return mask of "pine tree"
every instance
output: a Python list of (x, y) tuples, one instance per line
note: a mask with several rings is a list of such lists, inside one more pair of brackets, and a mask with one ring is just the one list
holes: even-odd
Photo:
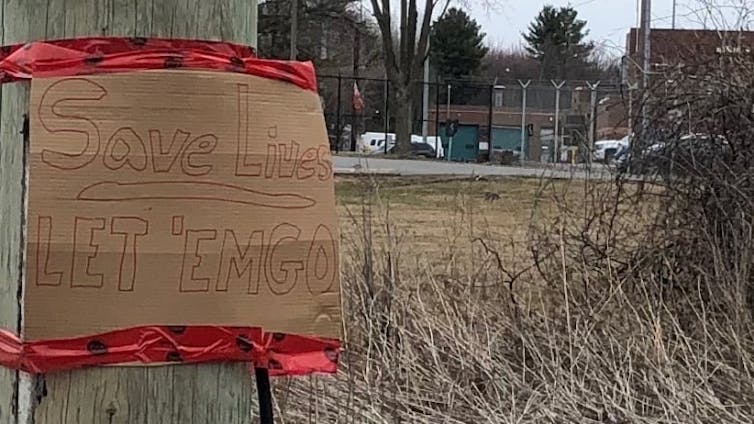
[(569, 79), (575, 70), (588, 66), (589, 58), (594, 48), (593, 43), (584, 41), (589, 32), (585, 29), (587, 21), (577, 19), (577, 11), (571, 7), (562, 7), (558, 9), (548, 5), (543, 8), (533, 22), (529, 25), (528, 34), (524, 34), (523, 37), (527, 44), (526, 49), (531, 56), (542, 63), (542, 77), (551, 78)]
[(431, 62), (441, 77), (452, 79), (460, 79), (474, 74), (479, 71), (483, 59), (488, 52), (488, 48), (483, 45), (485, 34), (480, 32), (481, 26), (461, 9), (451, 8), (448, 12), (434, 23), (431, 36)]

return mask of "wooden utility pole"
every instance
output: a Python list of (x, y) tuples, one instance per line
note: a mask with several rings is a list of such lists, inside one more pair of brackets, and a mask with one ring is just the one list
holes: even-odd
[[(183, 423), (209, 423), (246, 424), (251, 422), (256, 409), (254, 383), (248, 364), (228, 364), (143, 367), (107, 367), (86, 369), (33, 377), (0, 367), (0, 424), (98, 424), (129, 423), (152, 424)], [(39, 40), (95, 36), (133, 36), (224, 40), (256, 46), (257, 0), (2, 0), (0, 13), (4, 26), (0, 37), (3, 45)], [(28, 145), (22, 134), (24, 115), (28, 113), (29, 83), (4, 84), (0, 90), (0, 328), (19, 331), (23, 314), (19, 299), (24, 279), (23, 271), (25, 222), (25, 176)]]
[(641, 65), (642, 69), (641, 87), (643, 96), (641, 111), (642, 115), (642, 132), (645, 133), (648, 129), (648, 117), (647, 104), (649, 99), (648, 95), (650, 80), (649, 81), (651, 53), (651, 0), (641, 0), (641, 16), (640, 31), (641, 35), (640, 44)]
[(298, 45), (298, 0), (292, 0), (291, 6), (290, 17), (291, 22), (290, 31), (290, 60), (297, 60), (298, 52), (297, 43)]

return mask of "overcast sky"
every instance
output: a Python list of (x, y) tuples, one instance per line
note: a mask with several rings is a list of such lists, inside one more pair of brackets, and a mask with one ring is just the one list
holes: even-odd
[[(577, 10), (580, 18), (587, 20), (591, 38), (606, 52), (617, 56), (621, 55), (625, 46), (625, 38), (629, 29), (637, 24), (638, 0), (574, 0), (570, 1), (548, 0), (495, 0), (499, 5), (488, 11), (472, 0), (467, 0), (472, 8), (472, 14), (483, 27), (484, 32), (488, 34), (488, 43), (494, 46), (508, 47), (520, 45), (522, 33), (544, 5), (565, 6), (570, 4)], [(738, 27), (752, 24), (752, 16), (739, 17), (743, 4), (754, 11), (754, 0), (677, 0), (676, 13), (676, 28), (702, 28), (705, 20), (708, 27)], [(652, 0), (652, 27), (671, 28), (672, 7), (673, 0)], [(706, 5), (711, 5), (715, 12), (710, 14)]]
[[(464, 9), (471, 7), (471, 14), (482, 26), (483, 31), (487, 34), (487, 43), (496, 47), (514, 47), (521, 44), (521, 35), (544, 5), (565, 6), (570, 4), (577, 10), (581, 19), (586, 19), (588, 23), (589, 36), (603, 51), (612, 55), (619, 56), (623, 53), (627, 33), (632, 26), (636, 26), (638, 18), (638, 0), (486, 0), (496, 4), (491, 10), (480, 6), (481, 2), (473, 0), (464, 0), (458, 4), (465, 4)], [(750, 26), (754, 23), (754, 15), (739, 17), (743, 4), (754, 11), (754, 0), (676, 0), (676, 27), (681, 28), (700, 28), (705, 25), (716, 28), (731, 27)], [(652, 27), (670, 28), (674, 0), (652, 0)], [(706, 5), (711, 5), (717, 12), (710, 14)], [(368, 11), (370, 1), (362, 0)]]
[[(570, 5), (576, 9), (580, 18), (586, 20), (590, 38), (603, 53), (618, 57), (624, 53), (626, 36), (630, 28), (638, 25), (639, 0), (461, 0), (452, 0), (452, 4), (469, 12), (481, 24), (483, 32), (487, 34), (487, 42), (490, 46), (503, 48), (520, 46), (522, 42), (521, 33), (526, 31), (528, 26), (544, 5), (564, 6)], [(709, 28), (713, 29), (754, 29), (754, 0), (676, 0), (676, 28), (689, 29)], [(673, 0), (652, 0), (652, 28), (670, 28), (672, 21)], [(360, 0), (364, 11), (368, 14), (371, 9), (369, 0)], [(392, 0), (394, 14), (398, 11), (398, 0)], [(486, 9), (480, 5), (493, 3), (492, 9)], [(419, 5), (425, 2), (419, 1)]]

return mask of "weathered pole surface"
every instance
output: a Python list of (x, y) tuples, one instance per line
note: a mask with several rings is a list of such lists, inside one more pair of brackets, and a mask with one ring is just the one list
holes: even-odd
[[(255, 396), (253, 376), (246, 364), (153, 367), (105, 367), (58, 373), (32, 378), (0, 367), (0, 423), (39, 424), (137, 423), (142, 424), (187, 423), (248, 423), (253, 420)], [(1, 42), (6, 45), (37, 40), (95, 36), (132, 36), (224, 40), (256, 46), (256, 0), (0, 0)], [(24, 115), (28, 112), (29, 82), (0, 85), (0, 328), (19, 331), (22, 314), (19, 299), (23, 282), (26, 151), (28, 147), (22, 134)]]

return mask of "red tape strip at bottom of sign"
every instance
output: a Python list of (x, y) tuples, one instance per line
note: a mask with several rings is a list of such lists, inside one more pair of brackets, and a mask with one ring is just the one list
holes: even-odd
[(0, 365), (6, 367), (32, 373), (46, 373), (89, 366), (134, 363), (185, 363), (243, 361), (251, 363), (256, 367), (267, 368), (272, 376), (324, 373), (332, 374), (336, 372), (340, 346), (338, 341), (277, 333), (266, 333), (256, 328), (196, 326), (149, 326), (121, 330), (93, 336), (62, 340), (23, 342), (14, 334), (0, 329)]
[[(340, 346), (338, 341), (291, 335), (266, 333), (256, 328), (194, 326), (182, 327), (149, 326), (116, 331), (91, 337), (62, 340), (23, 342), (13, 333), (0, 329), (0, 365), (32, 373), (44, 373), (97, 365), (137, 363), (245, 361), (269, 370), (271, 375), (297, 375), (315, 373), (335, 373)], [(288, 82), (308, 90), (317, 91), (316, 77), (312, 63), (289, 62), (259, 59), (250, 47), (230, 43), (194, 40), (176, 40), (152, 38), (82, 38), (66, 40), (43, 41), (0, 47), (0, 84), (39, 77), (66, 76), (172, 68), (203, 69), (242, 73)]]

